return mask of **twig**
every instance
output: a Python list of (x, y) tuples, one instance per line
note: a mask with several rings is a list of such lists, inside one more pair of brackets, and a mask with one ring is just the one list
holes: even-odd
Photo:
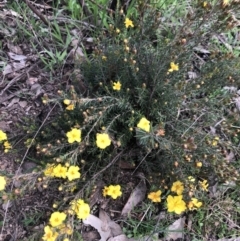
[(139, 222), (136, 227), (136, 230), (142, 222), (146, 215), (151, 206), (150, 204), (147, 209)]
[(49, 22), (48, 21), (41, 12), (38, 11), (29, 1), (30, 0), (24, 0), (24, 1), (31, 10), (42, 20), (42, 22), (48, 26), (49, 26)]
[[(41, 125), (38, 129), (31, 141), (31, 142), (24, 155), (18, 168), (16, 172), (16, 175), (18, 175), (25, 159), (35, 139), (38, 134), (45, 123), (49, 116), (50, 115), (57, 104), (57, 102), (51, 109), (49, 112)], [(4, 215), (0, 237), (1, 237), (3, 233), (6, 220), (7, 212), (8, 214), (8, 209), (10, 205), (10, 201), (8, 200), (6, 204), (6, 209)], [(12, 192), (15, 181), (13, 181), (11, 185), (11, 189), (10, 187), (11, 192)]]
[(149, 151), (141, 161), (137, 167), (135, 169), (132, 174), (133, 175), (136, 171), (138, 168), (146, 158), (149, 154), (151, 152)]
[(95, 179), (96, 178), (103, 172), (111, 166), (117, 161), (124, 151), (123, 149), (121, 152), (116, 155), (118, 156), (114, 156), (116, 157), (105, 167), (100, 171), (94, 175), (91, 179)]
[[(22, 73), (18, 76), (17, 76), (10, 81), (5, 88), (1, 91), (0, 96), (3, 95), (4, 92), (9, 88), (16, 82), (22, 78), (24, 78), (27, 73), (25, 72)], [(32, 65), (27, 71), (28, 72), (30, 72), (36, 65), (36, 63)]]
[(194, 124), (206, 113), (202, 113), (197, 119), (196, 117), (196, 120), (191, 124), (187, 130), (185, 130), (185, 131), (182, 135), (181, 137), (184, 137), (186, 133), (190, 130), (193, 125), (194, 127)]

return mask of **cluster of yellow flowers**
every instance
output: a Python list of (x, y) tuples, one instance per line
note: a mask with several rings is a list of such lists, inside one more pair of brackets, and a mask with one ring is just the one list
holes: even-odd
[(121, 190), (121, 186), (119, 185), (112, 185), (108, 186), (105, 186), (103, 190), (103, 196), (106, 197), (107, 195), (113, 198), (114, 199), (115, 199), (121, 196), (122, 194)]
[(45, 241), (55, 241), (60, 235), (64, 237), (63, 241), (69, 241), (69, 240), (66, 236), (72, 234), (73, 230), (70, 224), (64, 224), (64, 222), (66, 219), (67, 215), (63, 212), (57, 212), (59, 211), (52, 213), (49, 221), (50, 225), (45, 226), (44, 229), (44, 236), (41, 238)]
[(73, 200), (71, 203), (71, 210), (69, 212), (72, 214), (76, 214), (79, 219), (83, 219), (83, 220), (87, 218), (89, 216), (90, 212), (90, 208), (89, 204), (85, 203), (84, 200), (80, 199), (76, 200)]
[[(111, 141), (110, 136), (106, 133), (97, 133), (96, 136), (96, 144), (98, 148), (103, 149), (111, 145)], [(72, 128), (72, 130), (66, 133), (67, 138), (69, 143), (77, 142), (81, 142), (81, 130), (76, 128)], [(142, 117), (137, 125), (137, 127), (147, 132), (151, 131), (150, 130), (150, 121), (148, 121), (144, 116), (143, 119)]]
[(71, 100), (67, 99), (66, 98), (63, 102), (67, 107), (66, 106), (66, 110), (74, 110), (74, 106), (75, 107)]
[[(108, 134), (104, 133), (97, 133), (96, 138), (96, 144), (100, 149), (104, 149), (109, 146), (111, 145), (111, 140)], [(74, 141), (79, 142), (81, 142), (81, 130), (76, 128), (72, 128), (72, 130), (68, 132), (67, 133), (68, 141), (69, 143), (73, 143)]]
[(47, 166), (44, 172), (45, 176), (55, 177), (62, 178), (68, 178), (69, 181), (80, 178), (81, 175), (79, 171), (81, 169), (77, 166), (74, 166), (74, 165), (67, 167), (60, 164), (59, 163), (56, 167), (54, 164), (47, 164)]
[(11, 144), (7, 141), (8, 137), (7, 139), (7, 134), (1, 130), (0, 131), (0, 142), (3, 142), (4, 148), (4, 152), (6, 153), (12, 148)]
[[(188, 209), (189, 211), (194, 210), (201, 207), (203, 203), (197, 200), (199, 199), (195, 198), (191, 198), (187, 205), (183, 199), (183, 195), (182, 194), (184, 190), (184, 186), (182, 182), (181, 181), (177, 181), (175, 182), (174, 182), (171, 188), (171, 191), (177, 194), (177, 196), (168, 195), (166, 200), (167, 204), (168, 212), (175, 212), (176, 214), (180, 214)], [(148, 198), (153, 202), (161, 202), (161, 194), (162, 194), (161, 190), (157, 190), (156, 192), (152, 192), (148, 194)], [(202, 182), (199, 182), (201, 189), (206, 191), (208, 186), (207, 180), (203, 180)], [(189, 178), (190, 182), (194, 181), (196, 180), (191, 177)]]
[[(100, 149), (104, 149), (110, 145), (111, 145), (111, 140), (108, 134), (106, 133), (97, 133), (96, 136), (96, 144)], [(68, 142), (70, 143), (77, 142), (81, 142), (81, 130), (76, 128), (72, 128), (72, 130), (68, 132), (67, 131)], [(148, 121), (144, 116), (139, 122), (137, 125), (137, 127), (147, 132), (151, 131), (150, 130), (150, 121)]]

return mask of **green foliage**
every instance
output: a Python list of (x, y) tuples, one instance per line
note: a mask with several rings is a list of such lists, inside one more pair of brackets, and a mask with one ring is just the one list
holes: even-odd
[[(144, 12), (144, 17), (140, 21), (132, 18), (135, 28), (125, 29), (121, 15), (116, 19), (116, 27), (110, 28), (110, 37), (101, 36), (96, 45), (95, 51), (79, 66), (87, 91), (83, 93), (77, 93), (73, 87), (66, 98), (71, 100), (75, 107), (73, 111), (66, 111), (60, 119), (56, 128), (66, 133), (75, 126), (81, 126), (83, 139), (80, 150), (74, 145), (68, 145), (60, 148), (61, 152), (74, 153), (73, 163), (77, 163), (78, 158), (87, 159), (94, 158), (96, 155), (107, 162), (117, 153), (116, 149), (123, 150), (125, 154), (135, 149), (137, 154), (130, 160), (138, 163), (147, 153), (148, 172), (152, 174), (158, 166), (158, 172), (173, 168), (176, 160), (179, 164), (175, 173), (162, 173), (163, 178), (184, 179), (189, 175), (197, 176), (200, 180), (215, 173), (220, 180), (224, 181), (238, 178), (233, 165), (226, 165), (226, 150), (237, 148), (238, 139), (234, 137), (235, 130), (230, 129), (234, 123), (238, 114), (232, 111), (234, 93), (222, 90), (224, 86), (237, 86), (233, 80), (237, 79), (239, 75), (238, 61), (229, 53), (212, 52), (205, 63), (199, 65), (195, 60), (196, 53), (193, 49), (211, 38), (212, 33), (223, 31), (226, 27), (229, 17), (221, 3), (213, 5), (214, 15), (199, 2), (193, 2), (191, 7), (196, 9), (191, 16), (183, 19), (179, 26), (163, 22), (159, 19), (155, 9), (150, 6), (143, 11), (143, 7), (140, 3), (134, 6), (140, 13)], [(112, 140), (112, 145), (102, 152), (98, 148), (95, 143), (96, 133), (107, 132)], [(137, 128), (137, 124), (142, 117), (146, 117), (151, 123), (151, 129), (149, 133)], [(119, 81), (121, 85), (121, 91), (113, 90), (113, 84)], [(171, 63), (177, 64), (180, 69), (171, 72)], [(207, 26), (203, 21), (199, 21), (199, 17), (208, 18)], [(198, 162), (203, 164), (203, 168), (195, 168)], [(189, 77), (193, 71), (197, 77)], [(120, 28), (120, 33), (116, 33), (116, 28)], [(167, 37), (163, 31), (167, 29), (168, 33)], [(57, 153), (59, 148), (55, 148), (53, 153)], [(236, 141), (228, 144), (231, 139)], [(66, 138), (63, 134), (60, 138)], [(214, 128), (214, 132), (209, 131)]]

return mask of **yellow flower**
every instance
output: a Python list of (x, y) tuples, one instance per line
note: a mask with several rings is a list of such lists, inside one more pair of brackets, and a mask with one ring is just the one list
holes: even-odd
[(150, 121), (149, 121), (144, 117), (142, 118), (141, 119), (137, 125), (137, 127), (141, 129), (146, 131), (147, 132), (151, 131), (150, 130)]
[(120, 29), (117, 28), (116, 31), (117, 35), (118, 34), (120, 33)]
[(67, 215), (65, 213), (61, 212), (55, 212), (51, 214), (50, 220), (49, 220), (52, 227), (56, 227), (62, 224), (65, 220)]
[(1, 129), (0, 132), (0, 141), (7, 140), (7, 136), (6, 133), (4, 133)]
[(103, 55), (102, 58), (103, 61), (106, 61), (107, 59), (107, 57)]
[(78, 212), (78, 207), (86, 202), (83, 201), (85, 200), (79, 199), (78, 200), (74, 200), (69, 204), (71, 204), (71, 208), (74, 212)]
[(223, 0), (222, 5), (224, 7), (228, 5), (229, 4), (229, 0)]
[(99, 149), (104, 149), (111, 144), (111, 139), (110, 139), (108, 134), (104, 133), (103, 134), (97, 133), (96, 138), (96, 143), (97, 147), (101, 148)]
[(126, 28), (133, 27), (134, 27), (133, 22), (128, 18), (126, 18), (124, 24), (125, 22), (125, 26)]
[(170, 194), (167, 198), (167, 204), (168, 212), (175, 212), (176, 214), (180, 214), (186, 210), (186, 204), (182, 199), (182, 195), (176, 196), (172, 196)]
[(199, 181), (200, 187), (203, 189), (201, 190), (207, 191), (208, 189), (209, 183), (208, 185), (207, 180), (202, 180), (204, 181)]
[(72, 227), (68, 224), (66, 225), (61, 225), (63, 226), (57, 228), (60, 228), (60, 233), (63, 234), (71, 235), (73, 232), (73, 231)]
[(193, 202), (191, 200), (187, 205), (188, 209), (192, 211), (192, 210), (196, 209), (194, 206)]
[(6, 150), (7, 149), (11, 149), (12, 148), (11, 144), (7, 141), (6, 140), (3, 144)]
[(46, 167), (45, 171), (44, 169), (44, 174), (45, 176), (54, 177), (53, 168), (54, 170), (54, 165), (52, 164), (47, 164)]
[(181, 195), (184, 189), (183, 183), (179, 181), (175, 181), (177, 182), (174, 182), (172, 186), (171, 191), (177, 193), (177, 195)]
[(114, 82), (113, 85), (113, 89), (119, 91), (121, 90), (121, 84), (118, 80), (118, 82)]
[(170, 65), (170, 69), (168, 70), (169, 72), (178, 71), (179, 69), (179, 68), (178, 64), (176, 64), (173, 62), (171, 62)]
[(192, 176), (188, 176), (188, 180), (191, 182), (195, 182), (195, 178)]
[(201, 207), (202, 206), (202, 202), (199, 202), (197, 198), (191, 198), (191, 201), (187, 204), (189, 205), (187, 205), (189, 210), (194, 210)]
[(90, 212), (90, 206), (81, 199), (77, 199), (79, 200), (75, 200), (71, 202), (71, 208), (76, 214), (79, 219), (85, 219), (89, 216)]
[(212, 141), (212, 143), (211, 141), (212, 146), (217, 146), (219, 142), (219, 137), (217, 135)]
[(78, 210), (77, 214), (76, 212), (78, 218), (80, 219), (84, 219), (83, 220), (87, 218), (90, 214), (90, 208), (89, 204), (85, 203), (84, 203), (80, 205), (79, 204)]
[(79, 142), (81, 142), (81, 131), (80, 129), (72, 128), (72, 130), (68, 132), (67, 133), (68, 141), (69, 143), (73, 143), (74, 141)]
[(153, 202), (161, 202), (161, 193), (162, 193), (159, 189), (158, 191), (149, 193), (148, 196), (149, 199)]
[(198, 208), (202, 206), (202, 202), (199, 202), (197, 198), (191, 198), (192, 202), (193, 202), (194, 206)]
[(7, 141), (6, 140), (3, 144), (5, 148), (4, 151), (5, 153), (9, 153), (7, 152), (12, 148), (11, 144)]
[(51, 226), (45, 226), (44, 231), (44, 236), (41, 238), (45, 241), (55, 241), (57, 239), (58, 235), (57, 233), (52, 231), (50, 227)]
[(121, 188), (121, 187), (122, 186), (118, 185), (113, 186), (115, 185), (110, 185), (108, 188), (107, 195), (111, 196), (114, 200), (115, 199), (120, 196), (122, 195)]
[(77, 166), (70, 166), (66, 174), (67, 177), (69, 181), (73, 181), (72, 180), (80, 178), (81, 175), (79, 171), (80, 168)]
[(0, 191), (4, 190), (6, 185), (6, 181), (4, 176), (0, 176)]
[(203, 3), (203, 7), (206, 8), (208, 4), (207, 1), (204, 1)]
[(64, 99), (63, 103), (66, 105), (69, 105), (71, 102), (72, 101), (68, 99)]
[(74, 110), (74, 104), (71, 104), (67, 106), (66, 109), (67, 110)]
[(63, 166), (60, 164), (57, 165), (57, 166), (53, 168), (53, 173), (55, 177), (62, 178), (66, 178), (67, 174), (67, 167)]
[(200, 167), (198, 168), (202, 167), (202, 162), (196, 162), (196, 167)]
[(109, 187), (105, 186), (102, 191), (103, 196), (106, 197), (108, 192), (108, 188)]

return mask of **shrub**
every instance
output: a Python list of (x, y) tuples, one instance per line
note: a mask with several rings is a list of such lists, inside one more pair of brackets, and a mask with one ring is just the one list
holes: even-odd
[[(73, 199), (89, 198), (88, 188), (100, 177), (109, 182), (119, 184), (117, 174), (119, 170), (115, 163), (120, 160), (136, 164), (135, 171), (142, 171), (151, 184), (150, 191), (155, 188), (166, 197), (161, 199), (171, 202), (168, 209), (180, 213), (185, 210), (193, 210), (201, 207), (202, 203), (195, 198), (208, 189), (208, 183), (239, 181), (239, 155), (237, 150), (240, 135), (238, 123), (239, 117), (239, 108), (236, 104), (240, 70), (239, 61), (231, 52), (220, 53), (212, 41), (213, 36), (235, 26), (234, 12), (239, 10), (238, 1), (216, 1), (212, 3), (204, 1), (192, 1), (189, 9), (170, 15), (164, 15), (161, 6), (138, 1), (129, 9), (126, 16), (121, 9), (117, 10), (114, 17), (114, 25), (109, 25), (108, 33), (103, 33), (96, 38), (94, 51), (86, 57), (85, 62), (74, 66), (80, 70), (86, 91), (78, 91), (79, 80), (75, 80), (68, 92), (59, 91), (59, 97), (53, 101), (60, 102), (64, 110), (42, 133), (36, 140), (38, 155), (47, 155), (48, 163), (44, 174), (51, 179), (46, 179), (46, 183), (50, 184), (54, 178), (70, 180), (61, 184), (66, 203), (70, 205), (69, 193), (73, 193)], [(183, 190), (176, 196), (169, 195), (172, 184), (181, 180)], [(75, 211), (87, 204), (81, 199), (78, 206), (71, 209)], [(175, 198), (180, 200), (180, 210), (174, 203)], [(105, 187), (103, 196), (110, 195)], [(64, 202), (61, 210), (67, 210)], [(153, 200), (161, 200), (160, 195)], [(194, 178), (192, 185), (189, 176)], [(70, 191), (76, 186), (75, 192)], [(178, 190), (175, 186), (171, 191)], [(86, 207), (88, 213), (90, 208)]]

